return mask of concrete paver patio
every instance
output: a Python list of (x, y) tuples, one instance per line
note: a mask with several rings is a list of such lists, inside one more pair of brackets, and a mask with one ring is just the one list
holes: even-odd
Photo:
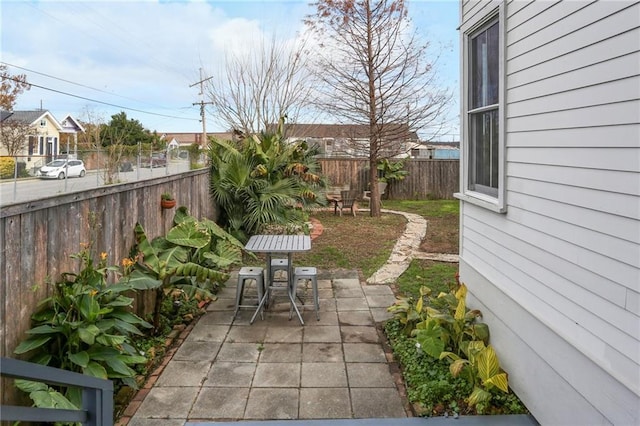
[(315, 317), (310, 289), (300, 288), (298, 293), (305, 302), (302, 312), (305, 325), (301, 325), (295, 316), (289, 321), (289, 304), (286, 296), (277, 295), (262, 321), (258, 316), (253, 325), (248, 324), (254, 310), (241, 309), (234, 321), (233, 314), (237, 279), (234, 275), (190, 332), (150, 389), (128, 423), (132, 426), (154, 424), (183, 425), (187, 422), (205, 422), (251, 420), (397, 418), (408, 417), (407, 403), (402, 397), (402, 385), (393, 374), (382, 344), (384, 338), (376, 324), (390, 316), (385, 309), (396, 299), (388, 285), (369, 285), (360, 282), (357, 271), (320, 271), (318, 283), (321, 297), (319, 322)]

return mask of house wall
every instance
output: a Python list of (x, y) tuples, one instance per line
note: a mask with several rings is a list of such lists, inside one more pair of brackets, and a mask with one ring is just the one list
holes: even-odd
[(461, 11), (461, 35), (498, 6), (504, 7), (506, 83), (504, 111), (506, 127), (506, 213), (501, 214), (464, 201), (461, 205), (461, 243), (460, 274), (472, 294), (470, 304), (482, 309), (503, 366), (510, 374), (510, 384), (541, 424), (640, 424), (640, 21), (640, 3), (628, 1), (513, 2), (463, 1)]
[[(57, 126), (47, 114), (42, 117), (46, 124), (44, 127), (40, 125), (41, 118), (30, 125), (30, 136), (35, 136), (35, 141), (32, 155), (29, 155), (29, 145), (28, 140), (29, 136), (26, 137), (23, 148), (18, 155), (17, 162), (25, 162), (27, 170), (42, 166), (47, 163), (49, 157), (46, 156), (47, 152), (47, 141), (50, 137), (53, 144), (51, 154), (53, 158), (60, 152), (62, 142), (60, 139), (60, 133)], [(0, 143), (0, 156), (6, 156), (8, 152), (5, 146)], [(40, 151), (40, 141), (42, 138), (42, 151)]]
[[(40, 126), (40, 119), (32, 125), (35, 131), (36, 139), (33, 156), (29, 157), (28, 154), (28, 143), (22, 153), (28, 157), (26, 157), (27, 169), (28, 169), (46, 164), (49, 160), (54, 158), (60, 151), (60, 133), (55, 123), (51, 120), (49, 116), (42, 117), (46, 122), (46, 126)], [(52, 143), (51, 152), (47, 153), (47, 146), (50, 139)], [(48, 153), (52, 157), (46, 157)]]

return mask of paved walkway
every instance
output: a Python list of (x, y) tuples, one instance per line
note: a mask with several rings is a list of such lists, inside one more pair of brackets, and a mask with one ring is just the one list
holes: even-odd
[[(144, 400), (140, 401), (129, 425), (183, 425), (187, 422), (253, 420), (381, 418), (403, 418), (410, 414), (399, 380), (400, 375), (390, 362), (390, 356), (383, 348), (381, 330), (376, 324), (390, 317), (386, 309), (396, 299), (387, 285), (367, 285), (360, 282), (357, 271), (322, 272), (318, 282), (320, 291), (320, 321), (316, 320), (312, 304), (306, 303), (303, 309), (304, 326), (294, 317), (289, 321), (289, 304), (286, 295), (279, 296), (266, 312), (264, 320), (257, 319), (252, 326), (248, 324), (253, 310), (241, 310), (237, 318), (233, 319), (236, 281), (233, 277), (189, 333), (152, 386), (148, 386)], [(310, 303), (311, 289), (302, 289), (298, 294)]]

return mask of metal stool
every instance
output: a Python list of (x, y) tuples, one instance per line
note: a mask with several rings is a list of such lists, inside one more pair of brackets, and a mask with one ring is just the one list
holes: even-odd
[[(317, 271), (315, 267), (296, 267), (294, 271), (293, 282), (293, 288), (292, 290), (295, 297), (297, 286), (298, 280), (310, 280), (312, 284), (314, 306), (317, 319), (319, 321), (319, 300), (317, 278)], [(291, 320), (293, 306), (290, 311), (290, 318)]]
[[(258, 303), (255, 305), (241, 305), (242, 301), (245, 281), (250, 280), (254, 280), (256, 283), (258, 302), (262, 299), (265, 291), (264, 282), (264, 269), (260, 267), (242, 267), (238, 274), (238, 282), (236, 292), (236, 302), (234, 316), (234, 320), (240, 308), (257, 308), (255, 307), (261, 308)], [(261, 319), (264, 319), (264, 313), (261, 311)]]
[(275, 271), (283, 271), (287, 273), (287, 281), (290, 277), (288, 276), (289, 272), (289, 264), (288, 259), (284, 258), (285, 259), (279, 259), (271, 258), (270, 267), (271, 275), (270, 282), (275, 282)]

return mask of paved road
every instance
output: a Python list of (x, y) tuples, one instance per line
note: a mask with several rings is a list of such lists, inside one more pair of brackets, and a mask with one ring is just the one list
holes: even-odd
[[(40, 199), (54, 195), (85, 190), (104, 186), (104, 174), (97, 171), (89, 171), (84, 178), (71, 178), (60, 180), (53, 180), (35, 178), (4, 181), (0, 183), (0, 205), (5, 205)], [(167, 167), (155, 168), (135, 168), (130, 172), (119, 172), (119, 183), (131, 182), (184, 172), (189, 170), (189, 161), (170, 161)]]

